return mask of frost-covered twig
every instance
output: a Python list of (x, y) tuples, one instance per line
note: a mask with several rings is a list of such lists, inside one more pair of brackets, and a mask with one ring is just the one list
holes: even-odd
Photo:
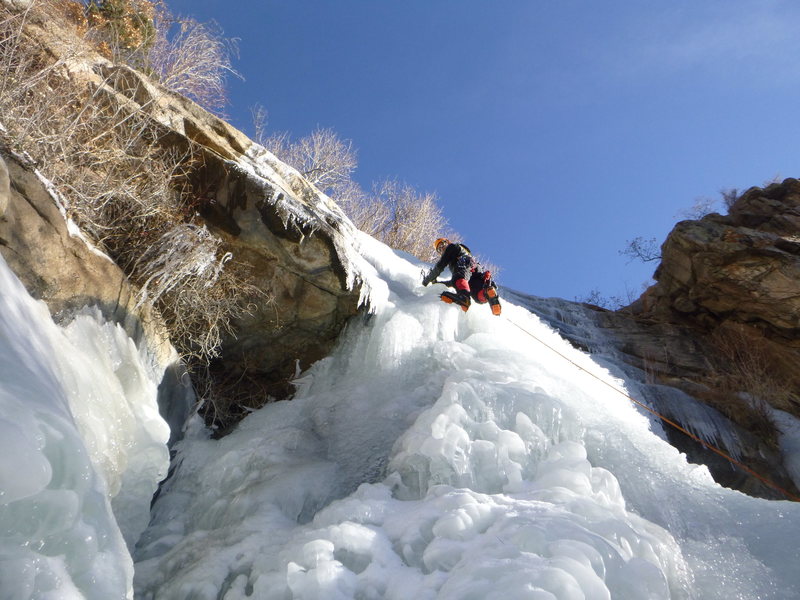
[(179, 224), (167, 232), (137, 260), (135, 269), (144, 279), (140, 292), (137, 306), (147, 303), (154, 304), (175, 288), (192, 280), (192, 285), (207, 289), (215, 284), (225, 263), (232, 257), (228, 252), (220, 258), (216, 257), (221, 241), (210, 234), (206, 227), (189, 224)]

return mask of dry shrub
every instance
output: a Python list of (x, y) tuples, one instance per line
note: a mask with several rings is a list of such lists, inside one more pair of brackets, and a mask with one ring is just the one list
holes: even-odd
[(772, 416), (772, 407), (784, 405), (793, 397), (798, 383), (795, 377), (788, 376), (783, 366), (785, 359), (761, 331), (739, 324), (724, 324), (711, 335), (711, 343), (718, 353), (715, 359), (709, 383), (714, 390), (713, 405), (730, 418), (775, 447), (779, 432)]
[(738, 188), (724, 188), (719, 191), (724, 205), (727, 210), (730, 210), (742, 195)]
[(203, 369), (210, 359), (217, 357), (224, 337), (234, 335), (233, 323), (246, 315), (253, 314), (263, 306), (272, 302), (273, 298), (269, 293), (254, 285), (248, 271), (248, 266), (241, 263), (231, 264), (227, 262), (229, 255), (225, 255), (221, 259), (214, 255), (212, 268), (201, 275), (188, 276), (182, 282), (163, 294), (162, 299), (158, 304), (171, 335), (171, 340), (193, 364)]
[(430, 261), (438, 258), (431, 244), (438, 237), (458, 238), (448, 227), (437, 197), (432, 193), (419, 193), (410, 185), (389, 179), (373, 184), (372, 194), (368, 194), (351, 178), (357, 166), (357, 154), (350, 140), (341, 140), (332, 129), (318, 129), (308, 136), (293, 142), (288, 133), (277, 133), (265, 138), (266, 112), (260, 107), (253, 113), (258, 142), (283, 161), (292, 166), (321, 191), (329, 196), (341, 207), (357, 228), (396, 249), (404, 251), (423, 260)]
[[(333, 130), (318, 128), (309, 135), (294, 142), (287, 132), (277, 133), (265, 138), (259, 139), (259, 143), (282, 160), (296, 169), (312, 184), (325, 194), (335, 197), (337, 189), (352, 182), (352, 174), (357, 166), (357, 156), (351, 141), (340, 139)], [(264, 125), (257, 125), (258, 130), (263, 131)]]
[(141, 69), (146, 69), (149, 61), (148, 56), (156, 38), (156, 14), (159, 4), (148, 0), (88, 0), (85, 12), (91, 37), (109, 59)]
[[(246, 268), (236, 264), (222, 251), (220, 242), (198, 223), (184, 169), (191, 169), (192, 157), (176, 155), (159, 144), (165, 131), (144, 113), (113, 105), (99, 86), (95, 92), (69, 78), (63, 65), (68, 56), (46, 63), (35, 41), (27, 38), (24, 29), (29, 19), (48, 19), (52, 5), (37, 1), (29, 11), (14, 13), (0, 6), (0, 110), (6, 143), (20, 153), (27, 153), (59, 191), (70, 216), (92, 240), (118, 263), (134, 283), (141, 286), (139, 303), (155, 306), (164, 316), (173, 342), (184, 356), (202, 364), (217, 355), (223, 335), (231, 331), (231, 321), (254, 309), (254, 303), (268, 302), (267, 295), (251, 284)], [(76, 38), (73, 52), (78, 53), (83, 49)]]
[(342, 186), (340, 195), (334, 198), (358, 228), (393, 248), (406, 252), (424, 261), (434, 261), (439, 259), (433, 247), (433, 241), (441, 236), (456, 240), (460, 237), (450, 229), (435, 194), (419, 192), (411, 186), (392, 179), (374, 184), (371, 196), (367, 194), (355, 184), (349, 187)]
[(240, 76), (233, 68), (231, 57), (237, 54), (236, 40), (224, 38), (221, 28), (215, 23), (204, 24), (190, 18), (177, 19), (162, 8), (156, 21), (157, 31), (156, 37), (148, 56), (148, 69), (165, 87), (188, 97), (211, 112), (221, 114), (227, 100), (227, 75)]
[(75, 26), (78, 35), (83, 36), (87, 33), (89, 26), (89, 21), (86, 12), (86, 8), (84, 4), (78, 0), (64, 0), (57, 4), (60, 14)]
[(394, 180), (387, 180), (373, 186), (373, 204), (384, 206), (384, 213), (388, 212), (387, 217), (381, 222), (372, 224), (377, 228), (376, 237), (391, 247), (405, 251), (420, 258), (430, 260), (437, 258), (432, 243), (447, 228), (447, 222), (438, 203), (438, 199), (434, 193), (420, 193), (410, 186)]
[(174, 16), (161, 0), (89, 0), (84, 4), (68, 0), (61, 9), (86, 36), (96, 50), (110, 60), (131, 66), (158, 80), (166, 87), (193, 100), (211, 112), (220, 115), (227, 101), (226, 83), (229, 75), (238, 76), (232, 65), (232, 59), (237, 53), (236, 40), (225, 38), (217, 23), (201, 23), (192, 18)]

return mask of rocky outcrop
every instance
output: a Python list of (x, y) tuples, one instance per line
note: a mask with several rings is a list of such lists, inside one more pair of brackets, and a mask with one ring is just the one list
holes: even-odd
[(304, 369), (328, 354), (347, 320), (357, 312), (361, 299), (360, 283), (355, 266), (350, 262), (347, 238), (354, 232), (340, 210), (295, 173), (261, 148), (254, 146), (248, 154), (231, 163), (212, 156), (206, 158), (204, 166), (193, 174), (196, 187), (205, 190), (205, 201), (200, 210), (210, 228), (225, 240), (225, 249), (247, 267), (253, 283), (268, 293), (269, 301), (257, 311), (237, 322), (235, 333), (224, 341), (221, 357), (214, 367), (236, 378), (244, 378), (259, 386), (271, 397), (284, 397), (293, 391), (290, 382), (298, 369)]
[(362, 297), (357, 269), (349, 262), (348, 238), (352, 227), (339, 208), (296, 173), (234, 128), (185, 97), (170, 91), (128, 66), (113, 64), (87, 47), (77, 51), (75, 45), (66, 42), (71, 34), (58, 19), (28, 19), (27, 33), (41, 48), (42, 54), (60, 60), (65, 76), (85, 87), (93, 98), (101, 98), (113, 112), (150, 120), (152, 135), (175, 155), (183, 156), (188, 200), (211, 231), (224, 241), (220, 253), (233, 258), (230, 262), (247, 271), (248, 280), (265, 292), (266, 299), (249, 315), (234, 323), (234, 331), (224, 340), (221, 355), (212, 369), (233, 381), (251, 381), (263, 398), (285, 396), (292, 391), (289, 382), (298, 368), (303, 369), (328, 353), (346, 321), (358, 310)]
[[(728, 215), (711, 214), (699, 220), (679, 222), (662, 246), (662, 261), (654, 276), (657, 282), (627, 311), (641, 320), (676, 324), (688, 329), (695, 338), (704, 341), (710, 364), (727, 361), (733, 363), (746, 356), (758, 358), (764, 364), (761, 370), (772, 379), (781, 382), (784, 394), (771, 394), (770, 404), (800, 417), (800, 382), (796, 366), (800, 357), (800, 180), (788, 179), (781, 183), (748, 190), (731, 207)], [(721, 350), (723, 357), (715, 357)]]
[(662, 261), (654, 277), (658, 282), (644, 298), (644, 311), (665, 318), (684, 317), (693, 322), (714, 325), (725, 320), (751, 325), (793, 346), (800, 342), (800, 181), (788, 178), (783, 183), (749, 190), (732, 206), (728, 215), (709, 215), (698, 221), (684, 221), (677, 225), (662, 247)]
[(57, 322), (68, 323), (77, 313), (90, 308), (97, 309), (105, 319), (119, 324), (138, 345), (145, 345), (165, 370), (165, 378), (159, 388), (159, 405), (162, 415), (171, 426), (171, 441), (178, 439), (182, 426), (194, 404), (194, 393), (186, 384), (183, 366), (177, 360), (177, 356), (159, 316), (146, 306), (137, 307), (135, 290), (119, 267), (85, 240), (65, 216), (56, 193), (25, 158), (12, 154), (5, 148), (0, 148), (0, 254), (34, 298), (44, 301)]
[[(789, 179), (766, 187), (749, 189), (732, 205), (728, 215), (710, 214), (698, 220), (679, 222), (663, 244), (661, 262), (654, 276), (656, 282), (638, 301), (616, 313), (595, 308), (594, 316), (623, 360), (636, 369), (647, 382), (679, 389), (729, 419), (739, 441), (738, 448), (728, 449), (741, 456), (743, 462), (786, 489), (797, 492), (781, 464), (776, 431), (770, 419), (770, 408), (777, 408), (800, 418), (800, 378), (796, 369), (800, 359), (800, 180)], [(780, 497), (775, 491), (731, 466), (684, 435), (667, 428), (671, 441), (694, 460), (707, 464), (720, 482), (757, 495)], [(653, 400), (664, 414), (670, 415), (670, 399)]]
[(362, 297), (357, 269), (350, 261), (348, 243), (354, 230), (339, 208), (296, 172), (233, 127), (184, 98), (161, 88), (127, 67), (103, 68), (101, 85), (117, 103), (122, 95), (135, 110), (148, 114), (165, 129), (162, 143), (193, 158), (187, 175), (199, 212), (210, 229), (224, 240), (223, 252), (229, 252), (239, 264), (246, 265), (251, 282), (266, 292), (269, 301), (234, 325), (235, 331), (224, 340), (221, 357), (213, 367), (228, 378), (250, 381), (267, 395), (281, 399), (293, 391), (290, 382), (296, 372), (328, 354), (347, 320), (357, 312)]
[(224, 240), (223, 250), (247, 267), (252, 283), (264, 290), (270, 300), (234, 325), (234, 332), (224, 340), (221, 356), (212, 368), (230, 380), (250, 381), (265, 396), (284, 397), (293, 391), (290, 382), (296, 372), (328, 354), (347, 320), (358, 311), (362, 295), (356, 267), (349, 261), (348, 241), (353, 228), (339, 208), (295, 171), (222, 120), (183, 97), (166, 90), (130, 68), (97, 63), (92, 84), (105, 92), (111, 103), (148, 116), (162, 128), (162, 143), (192, 159), (186, 171), (198, 210), (210, 229)]
[(136, 309), (135, 289), (130, 285), (121, 269), (105, 255), (94, 248), (73, 227), (70, 232), (69, 224), (57, 201), (54, 192), (25, 159), (0, 148), (0, 173), (7, 173), (7, 183), (4, 190), (0, 179), (0, 197), (6, 196), (5, 209), (0, 216), (0, 253), (33, 297), (45, 301), (55, 318), (66, 322), (78, 311), (87, 306), (97, 307), (107, 319), (122, 325), (131, 337), (140, 342), (146, 342), (162, 360), (168, 360), (173, 351), (159, 322), (146, 308)]

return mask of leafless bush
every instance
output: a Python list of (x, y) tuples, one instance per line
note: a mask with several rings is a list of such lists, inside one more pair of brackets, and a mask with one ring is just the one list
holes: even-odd
[(294, 167), (319, 189), (335, 200), (358, 228), (394, 248), (407, 252), (424, 260), (434, 260), (436, 256), (431, 244), (435, 238), (451, 234), (435, 193), (418, 193), (412, 186), (393, 180), (387, 180), (374, 184), (371, 194), (367, 194), (351, 177), (357, 166), (357, 157), (351, 141), (341, 140), (331, 129), (318, 129), (309, 136), (293, 142), (287, 132), (263, 137), (266, 126), (266, 112), (259, 107), (253, 115), (259, 142), (282, 160)]
[(259, 144), (269, 149), (265, 142), (268, 138), (267, 134), (268, 118), (268, 111), (262, 104), (257, 104), (251, 107), (251, 113), (254, 130), (254, 140)]
[(283, 161), (297, 169), (306, 179), (320, 190), (335, 199), (340, 189), (346, 188), (352, 184), (352, 174), (357, 166), (357, 154), (350, 140), (341, 140), (332, 129), (316, 129), (313, 133), (294, 142), (288, 133), (277, 133), (261, 140), (261, 144)]
[(580, 297), (574, 297), (574, 301), (588, 304), (609, 310), (617, 310), (623, 307), (624, 303), (620, 297), (616, 296), (605, 296), (599, 289), (595, 288), (585, 295)]
[[(94, 92), (70, 79), (63, 68), (65, 57), (47, 63), (35, 41), (25, 37), (27, 19), (47, 19), (52, 6), (43, 1), (30, 10), (19, 14), (0, 6), (0, 107), (5, 141), (18, 151), (29, 154), (62, 195), (70, 217), (141, 286), (140, 303), (152, 304), (164, 315), (173, 342), (184, 355), (205, 362), (216, 354), (223, 334), (230, 331), (231, 321), (254, 309), (254, 302), (268, 302), (266, 295), (250, 284), (246, 270), (233, 264), (220, 248), (219, 241), (194, 222), (195, 212), (187, 206), (180, 183), (192, 158), (165, 151), (159, 141), (164, 131), (144, 113), (115, 106), (99, 89)], [(80, 39), (76, 37), (73, 52), (81, 52)]]
[(72, 2), (68, 2), (69, 12), (76, 23), (87, 28), (86, 35), (96, 49), (115, 62), (129, 65), (157, 79), (166, 87), (193, 100), (211, 112), (221, 113), (227, 101), (226, 83), (229, 75), (238, 76), (232, 65), (232, 59), (237, 53), (236, 40), (225, 38), (217, 23), (201, 23), (192, 18), (176, 18), (161, 0), (88, 0), (82, 15), (75, 12)]
[(202, 24), (191, 18), (176, 19), (163, 9), (156, 19), (156, 37), (148, 55), (148, 68), (164, 86), (191, 99), (212, 112), (220, 113), (227, 102), (226, 80), (229, 75), (239, 76), (232, 66), (231, 57), (237, 54), (236, 40), (226, 39), (218, 25), (214, 23)]
[(791, 396), (793, 387), (776, 369), (777, 362), (769, 343), (762, 333), (742, 326), (731, 326), (715, 331), (713, 338), (716, 346), (725, 358), (734, 381), (741, 390), (750, 396), (770, 404), (780, 402)]
[(156, 37), (155, 17), (160, 3), (147, 0), (88, 0), (85, 11), (86, 20), (90, 30), (90, 38), (106, 56), (115, 62), (127, 64), (136, 68), (145, 69), (148, 63), (148, 56)]
[(24, 29), (35, 15), (31, 8), (17, 14), (0, 4), (0, 104), (3, 122), (16, 142), (21, 146), (35, 137), (41, 146), (50, 146), (59, 144), (57, 127), (46, 127), (48, 116), (61, 123), (74, 111), (73, 105), (75, 98), (55, 98), (63, 85), (64, 77), (61, 73), (64, 65), (63, 60), (45, 63), (24, 35)]
[(720, 194), (722, 198), (723, 204), (729, 211), (732, 207), (741, 196), (740, 191), (736, 188), (724, 188), (720, 190)]
[(373, 200), (388, 209), (388, 218), (378, 226), (376, 236), (389, 246), (404, 251), (421, 258), (431, 260), (436, 257), (431, 243), (447, 229), (447, 222), (438, 203), (436, 195), (432, 193), (420, 193), (410, 186), (394, 180), (387, 180), (376, 185), (373, 190)]
[(205, 227), (189, 223), (181, 223), (173, 226), (155, 243), (146, 248), (137, 261), (134, 270), (142, 283), (138, 302), (159, 306), (175, 343), (189, 355), (203, 362), (218, 355), (224, 334), (233, 334), (232, 321), (254, 312), (260, 304), (270, 303), (271, 299), (268, 294), (249, 282), (248, 276), (237, 276), (235, 270), (225, 267), (232, 257), (230, 253), (220, 254), (221, 240), (210, 233)]
[(718, 202), (718, 200), (704, 196), (696, 198), (692, 206), (691, 207), (680, 212), (678, 216), (684, 219), (698, 220), (714, 211)]
[(246, 315), (252, 314), (273, 301), (272, 295), (254, 285), (246, 270), (246, 265), (233, 265), (227, 264), (211, 284), (207, 277), (197, 276), (188, 277), (179, 285), (166, 292), (158, 305), (171, 334), (172, 342), (182, 350), (184, 356), (190, 358), (202, 368), (212, 358), (217, 357), (224, 337), (233, 334), (233, 323)]
[(626, 283), (625, 288), (624, 295), (614, 295), (606, 296), (597, 288), (592, 289), (589, 293), (579, 297), (574, 297), (574, 301), (586, 303), (610, 310), (617, 311), (624, 308), (639, 299), (646, 291), (653, 282), (650, 280), (642, 283), (638, 289), (629, 287)]
[(655, 237), (647, 239), (641, 236), (639, 236), (631, 240), (626, 241), (627, 245), (623, 250), (619, 251), (619, 254), (628, 256), (629, 260), (640, 260), (643, 262), (649, 262), (661, 259), (661, 255), (660, 248)]
[[(457, 241), (461, 237), (450, 229), (436, 195), (432, 193), (421, 193), (408, 185), (392, 179), (374, 184), (372, 194), (367, 194), (356, 184), (341, 187), (335, 199), (358, 228), (395, 249), (401, 250), (426, 261), (434, 261), (438, 259), (432, 244), (435, 239), (443, 236)], [(500, 269), (479, 258), (484, 268), (489, 268), (496, 276)]]
[(143, 280), (140, 292), (140, 303), (156, 303), (168, 293), (190, 281), (202, 288), (212, 287), (218, 280), (225, 263), (231, 258), (230, 252), (218, 259), (220, 239), (210, 234), (206, 227), (182, 222), (168, 230), (158, 241), (147, 248), (138, 259), (136, 265)]
[(331, 196), (347, 215), (358, 229), (373, 236), (377, 230), (376, 224), (381, 223), (388, 218), (389, 211), (388, 207), (378, 204), (371, 199), (357, 182), (351, 180), (337, 187), (335, 194)]
[(91, 124), (73, 129), (64, 128), (61, 153), (46, 160), (43, 169), (69, 201), (70, 213), (83, 230), (110, 253), (125, 268), (134, 267), (143, 249), (156, 242), (160, 234), (185, 217), (179, 196), (173, 188), (173, 182), (182, 171), (183, 157), (163, 150), (157, 144), (159, 132), (150, 121), (140, 115), (130, 115), (126, 118), (122, 114), (105, 111), (98, 103), (85, 106), (81, 119), (90, 119)]
[(734, 420), (774, 445), (777, 437), (777, 428), (771, 414), (771, 406), (780, 405), (791, 397), (798, 382), (782, 374), (778, 367), (781, 361), (762, 333), (742, 325), (730, 325), (716, 329), (711, 338), (712, 343), (719, 353), (711, 375), (712, 385), (722, 400), (717, 407)]

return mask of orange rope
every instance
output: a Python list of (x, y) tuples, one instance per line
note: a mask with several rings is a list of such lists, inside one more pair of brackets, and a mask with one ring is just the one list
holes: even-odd
[(710, 450), (727, 460), (747, 473), (755, 477), (766, 485), (778, 491), (794, 502), (799, 502), (800, 498), (755, 471), (716, 447), (700, 438), (683, 427), (632, 397), (615, 386), (602, 379), (543, 341), (510, 319), (506, 315), (506, 320), (565, 360), (631, 401)]

